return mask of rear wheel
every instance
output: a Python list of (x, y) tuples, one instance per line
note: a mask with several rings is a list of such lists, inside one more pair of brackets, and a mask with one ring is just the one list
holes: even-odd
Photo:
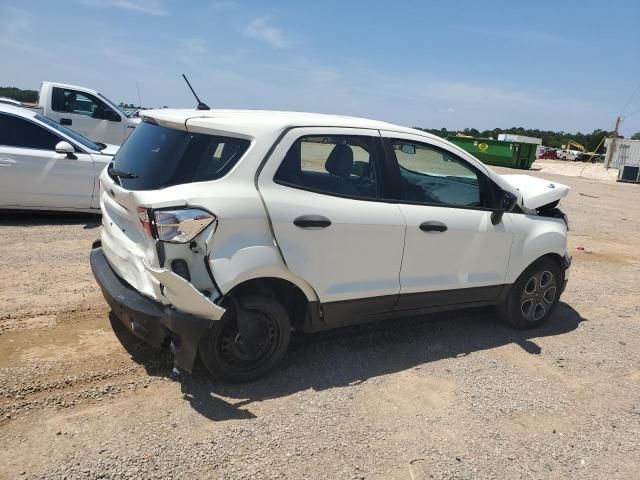
[(525, 270), (514, 284), (505, 302), (498, 307), (498, 311), (505, 321), (518, 328), (526, 329), (540, 326), (548, 320), (559, 300), (561, 289), (561, 270), (557, 263), (549, 258), (543, 258), (533, 264)]
[(247, 321), (251, 323), (251, 328), (254, 340), (250, 346), (240, 334), (235, 308), (231, 304), (225, 314), (202, 340), (199, 350), (201, 360), (213, 377), (235, 382), (249, 381), (260, 377), (279, 364), (286, 352), (290, 338), (290, 324), (288, 315), (284, 308), (274, 299), (260, 296), (251, 296), (238, 300), (239, 304), (247, 316)]

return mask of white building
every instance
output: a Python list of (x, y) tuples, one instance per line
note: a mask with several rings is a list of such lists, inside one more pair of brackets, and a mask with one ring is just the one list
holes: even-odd
[(533, 144), (537, 145), (536, 150), (535, 158), (539, 158), (541, 153), (540, 149), (542, 142), (541, 138), (532, 137), (521, 135), (505, 133), (500, 133), (498, 136), (498, 140), (507, 142), (518, 143), (524, 143)]
[(543, 143), (541, 138), (532, 137), (521, 135), (505, 133), (500, 133), (498, 136), (498, 140), (503, 141), (509, 142), (526, 143), (540, 145)]
[[(615, 145), (610, 165), (610, 167), (619, 168), (625, 165), (640, 166), (640, 140), (621, 139), (617, 139)], [(605, 159), (608, 158), (609, 150), (612, 138), (605, 138), (605, 147), (607, 151), (605, 155)]]

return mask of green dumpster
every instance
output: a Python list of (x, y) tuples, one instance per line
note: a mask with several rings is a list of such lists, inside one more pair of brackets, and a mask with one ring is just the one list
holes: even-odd
[(462, 148), (477, 158), (485, 164), (523, 169), (529, 169), (536, 157), (537, 145), (523, 142), (513, 142), (489, 139), (468, 137), (450, 136), (447, 140)]

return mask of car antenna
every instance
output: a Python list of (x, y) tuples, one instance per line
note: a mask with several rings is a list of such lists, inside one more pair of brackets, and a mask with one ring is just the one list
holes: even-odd
[(202, 102), (201, 102), (184, 73), (182, 75), (189, 88), (198, 102), (198, 104), (196, 108), (198, 110), (210, 110), (209, 106)]

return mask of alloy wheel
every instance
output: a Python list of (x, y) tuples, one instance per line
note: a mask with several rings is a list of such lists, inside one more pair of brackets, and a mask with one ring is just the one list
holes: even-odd
[(546, 270), (542, 270), (531, 276), (525, 285), (521, 297), (520, 306), (523, 317), (528, 321), (537, 321), (543, 318), (552, 306), (556, 297), (557, 289), (556, 279), (552, 272)]

